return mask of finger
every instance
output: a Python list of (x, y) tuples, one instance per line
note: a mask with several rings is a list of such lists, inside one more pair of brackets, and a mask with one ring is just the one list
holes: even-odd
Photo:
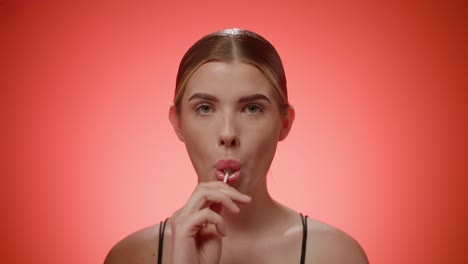
[(192, 227), (192, 232), (197, 232), (206, 225), (212, 224), (216, 226), (216, 229), (220, 236), (226, 236), (226, 229), (224, 223), (224, 221), (221, 216), (213, 211), (209, 208), (205, 208), (199, 211), (198, 211), (192, 215), (191, 220), (188, 224)]
[(187, 204), (187, 208), (192, 212), (197, 211), (214, 203), (219, 204), (228, 209), (232, 212), (235, 213), (239, 212), (240, 209), (230, 197), (224, 193), (218, 190), (214, 190), (206, 188), (204, 189), (200, 189), (198, 192), (194, 193)]
[(251, 197), (238, 191), (238, 190), (234, 188), (229, 185), (219, 181), (213, 181), (211, 182), (207, 182), (201, 183), (199, 184), (201, 188), (206, 188), (215, 189), (221, 191), (227, 195), (233, 200), (243, 203), (247, 203), (251, 201)]
[(249, 196), (245, 194), (243, 194), (237, 191), (238, 190), (233, 191), (229, 189), (220, 189), (219, 191), (223, 193), (229, 197), (232, 200), (236, 202), (245, 204), (250, 203), (252, 198)]

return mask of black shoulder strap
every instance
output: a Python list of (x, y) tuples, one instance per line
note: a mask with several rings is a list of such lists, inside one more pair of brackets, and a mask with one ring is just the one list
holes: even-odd
[(159, 227), (159, 237), (158, 252), (158, 256), (157, 263), (160, 264), (162, 263), (163, 244), (164, 240), (164, 233), (166, 225), (168, 219), (167, 217), (163, 223), (161, 220)]
[(302, 244), (301, 255), (300, 264), (304, 264), (305, 262), (306, 249), (307, 241), (308, 228), (307, 227), (307, 215), (304, 217), (301, 212), (300, 214), (303, 226), (303, 237)]

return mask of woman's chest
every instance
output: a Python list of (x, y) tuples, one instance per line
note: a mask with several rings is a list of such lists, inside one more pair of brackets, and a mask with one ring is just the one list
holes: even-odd
[(281, 237), (262, 241), (254, 239), (248, 240), (243, 240), (243, 242), (229, 243), (223, 243), (223, 248), (221, 256), (220, 264), (251, 264), (265, 263), (272, 264), (295, 263), (299, 264), (301, 259), (302, 239), (298, 236), (291, 237)]

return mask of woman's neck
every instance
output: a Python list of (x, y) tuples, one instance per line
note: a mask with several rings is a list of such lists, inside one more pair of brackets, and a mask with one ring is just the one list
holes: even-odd
[(257, 189), (255, 193), (249, 194), (252, 198), (251, 203), (244, 205), (239, 203), (240, 213), (232, 213), (227, 210), (223, 210), (221, 214), (224, 220), (228, 234), (233, 232), (240, 235), (245, 234), (249, 234), (249, 235), (271, 229), (267, 226), (276, 224), (272, 219), (279, 220), (280, 216), (285, 213), (285, 207), (274, 201), (269, 194), (265, 183), (265, 187)]

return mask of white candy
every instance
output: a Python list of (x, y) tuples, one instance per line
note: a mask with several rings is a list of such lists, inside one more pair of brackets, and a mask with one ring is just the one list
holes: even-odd
[(224, 181), (222, 182), (227, 183), (227, 180), (229, 176), (229, 172), (230, 174), (229, 170), (225, 169), (224, 172)]

